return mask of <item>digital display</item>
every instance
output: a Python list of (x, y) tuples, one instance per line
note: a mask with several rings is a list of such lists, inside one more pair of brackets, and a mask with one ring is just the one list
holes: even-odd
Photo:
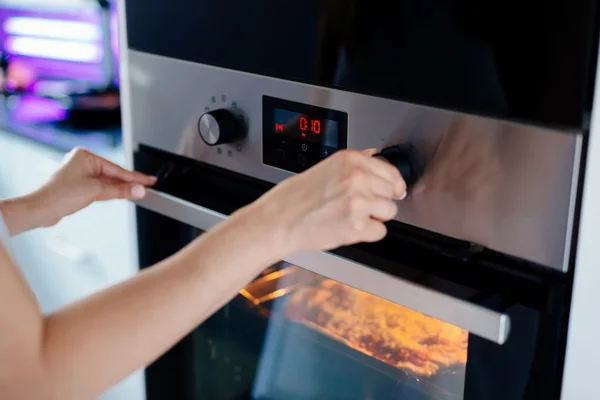
[(316, 143), (330, 142), (328, 143), (332, 148), (336, 145), (332, 141), (337, 141), (338, 131), (338, 122), (313, 116), (278, 108), (274, 110), (273, 132), (277, 134), (282, 134), (294, 138), (308, 141)]
[(263, 96), (263, 163), (281, 169), (293, 172), (301, 172), (323, 160), (339, 150), (347, 147), (347, 135), (348, 117), (346, 113), (331, 109), (267, 96)]

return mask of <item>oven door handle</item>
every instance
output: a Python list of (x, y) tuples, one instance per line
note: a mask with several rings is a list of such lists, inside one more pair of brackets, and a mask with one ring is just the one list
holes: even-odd
[[(505, 343), (510, 333), (510, 320), (509, 316), (446, 294), (385, 273), (345, 258), (326, 252), (306, 252), (292, 255), (283, 260), (307, 270), (377, 296), (466, 330), (473, 334), (501, 345)], [(145, 198), (135, 203), (140, 206), (202, 230), (206, 231), (227, 218), (227, 216), (168, 194), (149, 189)]]

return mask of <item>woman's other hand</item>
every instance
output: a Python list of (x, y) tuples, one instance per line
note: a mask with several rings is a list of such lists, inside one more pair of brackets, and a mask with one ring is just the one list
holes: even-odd
[(145, 196), (145, 188), (156, 184), (156, 178), (136, 172), (129, 171), (93, 153), (82, 148), (75, 148), (66, 155), (61, 166), (52, 177), (47, 184), (42, 187), (37, 194), (43, 204), (49, 217), (44, 226), (55, 224), (63, 218), (84, 208), (96, 201), (103, 201), (117, 199), (139, 200)]
[(314, 250), (327, 250), (360, 242), (374, 242), (383, 239), (387, 232), (384, 222), (393, 219), (397, 213), (397, 207), (394, 200), (404, 198), (406, 191), (406, 185), (399, 172), (395, 167), (377, 158), (372, 157), (376, 152), (370, 149), (362, 152), (349, 150), (338, 152), (319, 164), (303, 173), (284, 181), (248, 208), (247, 217), (266, 227), (280, 228), (279, 233), (282, 251), (286, 253)]
[(61, 166), (46, 184), (33, 193), (22, 197), (0, 201), (0, 211), (3, 215), (9, 231), (12, 236), (35, 228), (52, 226), (58, 223), (61, 219), (82, 209), (94, 202), (115, 199), (127, 199), (136, 200), (142, 198), (145, 194), (145, 187), (154, 185), (156, 179), (137, 172), (128, 171), (82, 148), (76, 148), (66, 155)]

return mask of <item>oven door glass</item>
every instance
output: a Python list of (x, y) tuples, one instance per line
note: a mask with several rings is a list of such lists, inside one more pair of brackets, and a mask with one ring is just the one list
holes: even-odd
[[(532, 292), (530, 299), (523, 299), (517, 286), (511, 289), (512, 294), (492, 294), (487, 283), (474, 284), (466, 303), (502, 311), (510, 320), (510, 333), (504, 344), (498, 344), (450, 323), (418, 313), (406, 307), (307, 270), (311, 265), (302, 267), (282, 262), (265, 270), (223, 307), (146, 370), (148, 400), (172, 399), (277, 400), (329, 399), (334, 400), (401, 400), (451, 399), (484, 400), (553, 399), (559, 393), (562, 359), (564, 352), (565, 295), (562, 291)], [(200, 230), (145, 209), (138, 208), (138, 240), (142, 250), (139, 255), (142, 267), (149, 266), (167, 257), (201, 234)], [(444, 288), (439, 277), (431, 276), (421, 282), (423, 290), (437, 293)], [(462, 322), (477, 323), (471, 317)], [(389, 280), (403, 279), (390, 275)]]
[(196, 362), (194, 394), (198, 398), (238, 399), (242, 398), (268, 400), (287, 399), (416, 399), (463, 399), (469, 333), (464, 330), (292, 265), (283, 263), (265, 271), (230, 303), (192, 333), (193, 352)]

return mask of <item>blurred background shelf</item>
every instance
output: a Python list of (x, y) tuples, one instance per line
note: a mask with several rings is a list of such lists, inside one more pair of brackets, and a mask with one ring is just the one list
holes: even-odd
[(87, 129), (73, 125), (64, 118), (64, 111), (54, 100), (42, 98), (30, 95), (12, 99), (15, 103), (10, 110), (6, 107), (0, 107), (0, 130), (24, 137), (41, 144), (66, 152), (78, 146), (82, 146), (98, 154), (108, 157), (118, 153), (122, 153), (121, 142), (121, 126), (115, 126), (102, 129)]

